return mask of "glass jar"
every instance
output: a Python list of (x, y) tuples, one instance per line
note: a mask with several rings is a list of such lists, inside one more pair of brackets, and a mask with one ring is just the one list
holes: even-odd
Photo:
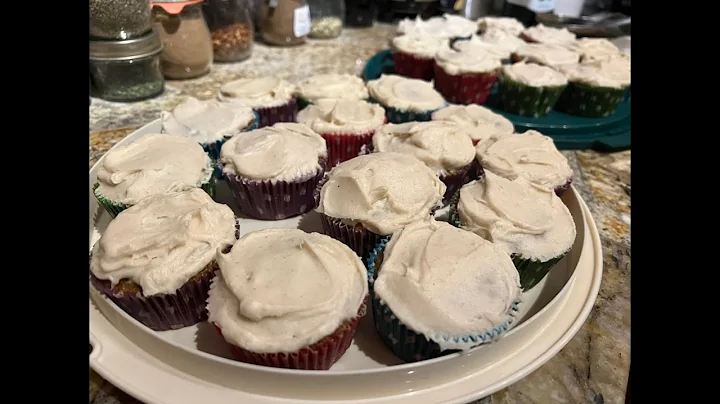
[(90, 0), (89, 9), (89, 29), (90, 39), (111, 40), (125, 40), (140, 37), (151, 31), (151, 21), (150, 0)]
[(311, 29), (309, 35), (310, 38), (323, 39), (337, 38), (342, 32), (345, 15), (345, 0), (307, 0), (310, 9), (311, 21)]
[(263, 40), (271, 45), (286, 46), (297, 45), (305, 43), (311, 26), (310, 12), (306, 0), (264, 0), (258, 16), (259, 26)]
[(160, 58), (161, 70), (167, 79), (187, 79), (197, 77), (209, 72), (212, 59), (212, 42), (210, 32), (202, 11), (202, 0), (180, 1), (172, 1), (167, 0), (160, 2), (153, 2), (152, 14), (153, 18), (153, 27), (158, 34), (163, 44), (163, 51)]
[(377, 6), (375, 1), (371, 0), (345, 0), (346, 12), (345, 24), (350, 27), (372, 27), (377, 15)]
[(203, 6), (203, 11), (210, 29), (213, 47), (213, 57), (215, 62), (235, 62), (247, 59), (251, 56), (254, 38), (254, 31), (247, 0), (206, 0)]
[(89, 51), (91, 84), (99, 98), (111, 101), (131, 102), (153, 97), (162, 93), (164, 89), (164, 80), (161, 72), (159, 59), (163, 48), (157, 34), (152, 31), (147, 35), (140, 38), (122, 41), (90, 41)]

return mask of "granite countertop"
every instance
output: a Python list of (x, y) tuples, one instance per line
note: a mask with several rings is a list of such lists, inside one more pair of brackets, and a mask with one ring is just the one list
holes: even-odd
[[(592, 151), (563, 151), (574, 171), (574, 185), (588, 205), (598, 226), (603, 245), (604, 269), (602, 285), (594, 307), (586, 323), (566, 347), (544, 365), (522, 380), (478, 402), (484, 404), (579, 403), (607, 404), (624, 402), (630, 359), (630, 151), (606, 154)], [(252, 58), (241, 63), (214, 65), (210, 74), (194, 80), (168, 82), (165, 93), (157, 98), (136, 103), (113, 103), (93, 98), (90, 110), (90, 166), (115, 143), (139, 127), (159, 117), (160, 111), (174, 107), (188, 96), (204, 99), (213, 98), (220, 84), (236, 78), (273, 74), (294, 82), (311, 74), (335, 72), (359, 74), (366, 60), (386, 46), (394, 31), (392, 26), (378, 24), (372, 29), (346, 29), (341, 37), (333, 40), (312, 41), (300, 47), (278, 48), (255, 44)], [(97, 404), (124, 404), (139, 403), (90, 370), (89, 402)]]

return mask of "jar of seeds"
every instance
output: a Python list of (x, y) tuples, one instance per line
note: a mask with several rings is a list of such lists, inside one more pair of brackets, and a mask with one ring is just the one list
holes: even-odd
[(343, 28), (345, 15), (345, 0), (307, 0), (310, 8), (311, 20), (311, 27), (309, 37), (317, 39), (329, 39), (338, 37), (341, 33)]
[(248, 0), (206, 0), (203, 6), (203, 11), (211, 33), (213, 48), (213, 57), (215, 62), (235, 62), (245, 60), (251, 56), (254, 39), (254, 32)]
[(151, 21), (150, 0), (90, 0), (89, 9), (89, 32), (91, 40), (124, 40), (139, 37), (148, 33), (151, 29)]

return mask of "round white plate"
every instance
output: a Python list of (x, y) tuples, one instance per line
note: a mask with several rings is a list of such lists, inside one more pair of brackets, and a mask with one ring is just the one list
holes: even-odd
[[(602, 252), (598, 233), (587, 207), (572, 187), (563, 197), (576, 222), (578, 236), (572, 250), (541, 283), (523, 296), (524, 304), (515, 327), (500, 341), (470, 351), (412, 364), (403, 364), (392, 355), (375, 334), (370, 311), (361, 323), (353, 345), (331, 370), (322, 372), (284, 370), (249, 365), (230, 360), (227, 347), (208, 323), (175, 331), (155, 332), (143, 326), (90, 286), (90, 341), (94, 351), (90, 355), (90, 366), (102, 376), (123, 390), (148, 404), (221, 403), (302, 403), (326, 400), (339, 402), (372, 403), (465, 402), (488, 395), (522, 378), (543, 364), (561, 349), (580, 328), (592, 308), (602, 277)], [(301, 217), (277, 221), (241, 220), (241, 234), (267, 227), (298, 227), (307, 231), (321, 231), (317, 215), (312, 212)], [(90, 249), (111, 219), (97, 204), (90, 188)], [(125, 138), (119, 146), (146, 134), (160, 132), (160, 121), (154, 121)], [(227, 188), (220, 182), (217, 199), (235, 208)], [(90, 171), (90, 187), (95, 183), (97, 164)], [(438, 215), (441, 219), (448, 214), (444, 208)]]

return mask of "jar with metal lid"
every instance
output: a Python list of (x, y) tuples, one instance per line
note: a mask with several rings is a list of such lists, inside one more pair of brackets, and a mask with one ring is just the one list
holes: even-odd
[(345, 0), (307, 0), (310, 9), (311, 23), (311, 27), (309, 35), (310, 38), (323, 39), (337, 38), (342, 32), (345, 15)]
[(90, 0), (89, 9), (89, 29), (90, 39), (95, 40), (123, 40), (135, 38), (143, 36), (151, 31), (151, 21), (150, 0)]
[(164, 48), (160, 58), (162, 71), (167, 79), (187, 79), (201, 76), (209, 71), (212, 60), (212, 44), (210, 32), (202, 11), (202, 0), (179, 1), (175, 0), (166, 0), (152, 2), (153, 27), (161, 39)]
[(122, 41), (90, 41), (89, 52), (91, 81), (99, 98), (111, 101), (121, 101), (125, 102), (136, 101), (153, 97), (162, 93), (164, 89), (164, 81), (159, 64), (159, 59), (163, 46), (155, 32), (151, 31), (148, 35), (134, 39)]
[(262, 38), (266, 42), (273, 45), (284, 46), (289, 46), (302, 44), (306, 42), (306, 38), (310, 30), (311, 25), (310, 10), (307, 4), (306, 0), (264, 0), (259, 12), (258, 20)]
[(205, 0), (203, 11), (210, 29), (213, 46), (213, 57), (215, 62), (235, 62), (247, 59), (251, 56), (254, 39), (253, 23), (250, 14), (248, 0)]

